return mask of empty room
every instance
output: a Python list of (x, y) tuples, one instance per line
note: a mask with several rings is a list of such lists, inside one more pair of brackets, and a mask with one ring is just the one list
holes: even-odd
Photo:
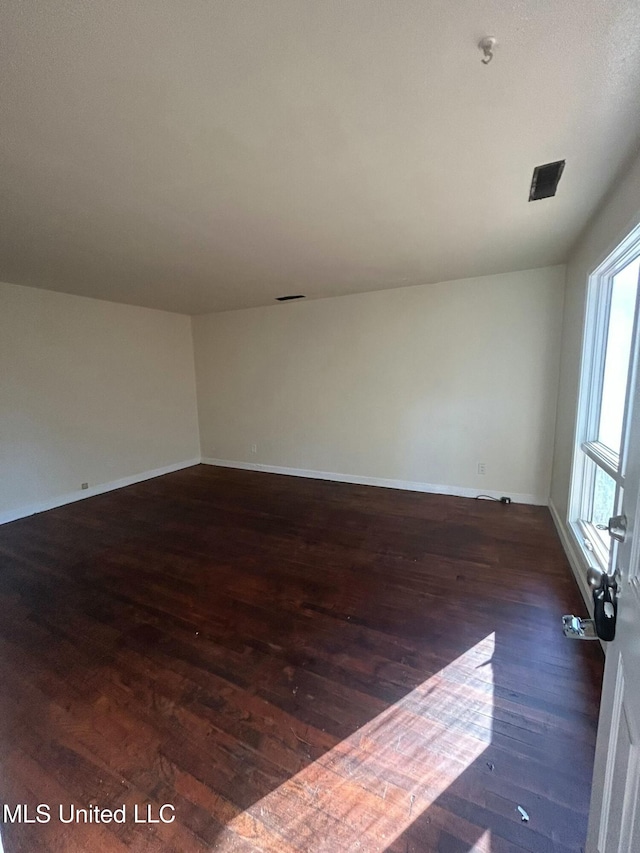
[(96, 0), (4, 0), (0, 16), (0, 853), (639, 853), (640, 835), (640, 10), (637, 0)]

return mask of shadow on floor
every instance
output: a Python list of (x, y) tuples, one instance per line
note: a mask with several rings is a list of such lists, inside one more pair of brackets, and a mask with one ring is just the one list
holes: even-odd
[[(121, 850), (304, 853), (407, 853), (479, 851), (579, 852), (585, 834), (602, 658), (597, 649), (563, 640), (559, 616), (581, 605), (546, 509), (496, 506), (466, 500), (207, 468), (193, 469), (7, 525), (0, 529), (0, 794), (4, 803), (99, 805), (103, 807), (174, 804), (177, 818), (171, 825), (117, 825), (11, 824), (4, 826), (5, 851)], [(531, 815), (523, 824), (517, 805)]]

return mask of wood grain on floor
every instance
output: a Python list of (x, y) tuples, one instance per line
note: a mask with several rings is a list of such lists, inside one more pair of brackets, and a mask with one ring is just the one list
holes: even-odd
[[(510, 505), (199, 466), (0, 527), (0, 795), (4, 805), (24, 804), (30, 817), (39, 803), (52, 806), (49, 823), (4, 823), (5, 853), (52, 851), (195, 851), (299, 853), (451, 853), (520, 851), (578, 853), (584, 844), (603, 660), (598, 644), (569, 641), (561, 633), (560, 617), (584, 609), (546, 508)], [(58, 806), (65, 808), (125, 809), (125, 823), (61, 823)], [(155, 817), (163, 803), (176, 809), (172, 823), (135, 823), (132, 815)]]

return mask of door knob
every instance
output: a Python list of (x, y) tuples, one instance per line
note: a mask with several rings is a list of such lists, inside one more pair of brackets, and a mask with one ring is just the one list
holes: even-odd
[(599, 588), (602, 584), (602, 579), (604, 574), (605, 574), (603, 570), (595, 566), (590, 566), (587, 571), (587, 582), (591, 589)]
[(611, 538), (619, 542), (623, 542), (625, 541), (627, 526), (627, 519), (625, 515), (618, 515), (610, 518), (607, 527), (609, 533)]

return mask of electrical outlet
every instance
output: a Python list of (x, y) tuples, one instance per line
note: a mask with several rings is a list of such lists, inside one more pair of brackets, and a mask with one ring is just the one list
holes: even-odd
[(479, 462), (477, 466), (477, 473), (480, 475), (485, 475), (486, 473), (486, 463), (482, 462)]
[(86, 490), (89, 488), (89, 484), (86, 482), (81, 484), (81, 488), (82, 490)]
[(252, 444), (251, 447), (251, 452), (252, 454), (256, 454), (257, 452), (257, 444)]

